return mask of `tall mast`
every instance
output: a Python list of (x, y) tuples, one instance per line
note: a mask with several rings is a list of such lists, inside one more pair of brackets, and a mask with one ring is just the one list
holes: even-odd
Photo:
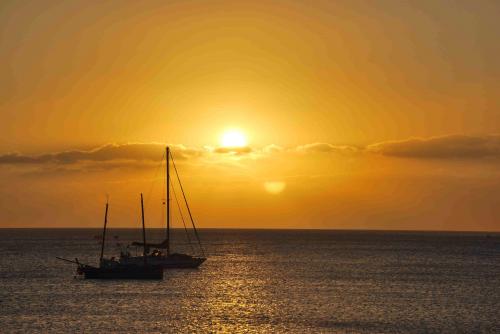
[(147, 263), (147, 253), (146, 248), (147, 250), (146, 239), (146, 234), (145, 227), (144, 214), (143, 195), (141, 192), (141, 211), (142, 223), (143, 241), (144, 248), (143, 249), (143, 253), (144, 265), (148, 264)]
[(107, 224), (108, 208), (108, 200), (107, 200), (105, 208), (104, 226), (103, 229), (102, 240), (100, 258), (100, 262), (98, 263), (101, 263), (103, 259), (104, 250), (105, 242), (106, 228)]
[(166, 248), (166, 252), (167, 256), (170, 255), (170, 173), (169, 168), (170, 150), (168, 146), (166, 148), (166, 212), (167, 230), (166, 239), (167, 243)]
[(202, 246), (201, 241), (197, 232), (196, 226), (193, 219), (190, 208), (188, 204), (187, 200), (182, 184), (180, 180), (179, 174), (176, 167), (175, 162), (172, 157), (172, 162), (177, 179), (182, 193), (187, 210), (193, 227), (193, 230), (201, 250), (203, 257), (204, 255), (204, 251)]

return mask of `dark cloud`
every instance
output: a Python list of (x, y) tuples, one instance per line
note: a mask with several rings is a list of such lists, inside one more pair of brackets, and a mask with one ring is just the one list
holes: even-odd
[(34, 163), (40, 163), (45, 162), (43, 157), (41, 156), (36, 157), (32, 156), (27, 156), (16, 153), (6, 153), (8, 154), (0, 155), (0, 164), (21, 164), (25, 163), (27, 164)]
[[(41, 164), (45, 163), (62, 164), (70, 164), (84, 161), (103, 162), (120, 160), (129, 161), (159, 161), (164, 154), (165, 144), (155, 143), (130, 143), (128, 144), (109, 144), (90, 150), (73, 150), (29, 156), (16, 153), (11, 153), (0, 155), (0, 164)], [(176, 159), (184, 159), (194, 156), (198, 156), (202, 154), (202, 150), (190, 149), (180, 145), (171, 145)]]
[(393, 141), (383, 142), (371, 145), (366, 148), (368, 152), (380, 154), (388, 156), (418, 158), (449, 159), (466, 159), (489, 158), (500, 158), (500, 135), (473, 136), (457, 135), (447, 135), (449, 136), (434, 137), (423, 139), (417, 139), (417, 138), (399, 141)]

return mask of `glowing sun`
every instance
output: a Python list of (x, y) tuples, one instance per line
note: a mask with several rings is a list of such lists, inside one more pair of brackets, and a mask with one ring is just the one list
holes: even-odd
[(247, 139), (244, 133), (240, 131), (236, 130), (230, 130), (225, 132), (224, 132), (221, 137), (221, 145), (224, 147), (243, 147), (247, 146)]

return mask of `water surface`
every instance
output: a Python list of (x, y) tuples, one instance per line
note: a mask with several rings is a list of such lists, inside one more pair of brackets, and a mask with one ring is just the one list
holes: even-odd
[[(73, 279), (75, 266), (56, 260), (55, 256), (78, 258), (83, 262), (96, 264), (100, 246), (96, 237), (101, 231), (92, 229), (0, 229), (0, 332), (128, 332), (205, 333), (209, 332), (302, 333), (492, 333), (500, 331), (500, 236), (495, 234), (332, 231), (200, 230), (209, 258), (198, 270), (168, 270), (163, 281), (96, 281)], [(140, 230), (110, 230), (107, 255), (117, 254), (116, 242), (123, 243), (140, 238)], [(150, 239), (162, 240), (163, 230), (149, 230)], [(180, 243), (185, 241), (178, 230), (172, 236)]]

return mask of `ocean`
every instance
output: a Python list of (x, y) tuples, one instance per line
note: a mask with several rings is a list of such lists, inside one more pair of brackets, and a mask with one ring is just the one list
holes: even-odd
[[(235, 230), (201, 229), (200, 234), (209, 259), (198, 269), (179, 269), (166, 271), (163, 281), (105, 281), (74, 279), (75, 267), (54, 257), (76, 258), (85, 263), (98, 264), (100, 229), (0, 229), (0, 333), (62, 332), (115, 333), (379, 333), (500, 333), (500, 235), (483, 233), (450, 233), (359, 231), (267, 230)], [(140, 238), (140, 229), (109, 229), (106, 255), (118, 254), (118, 246)], [(163, 240), (164, 230), (148, 230), (148, 240)], [(174, 230), (173, 237), (179, 248), (185, 247), (182, 231)]]

